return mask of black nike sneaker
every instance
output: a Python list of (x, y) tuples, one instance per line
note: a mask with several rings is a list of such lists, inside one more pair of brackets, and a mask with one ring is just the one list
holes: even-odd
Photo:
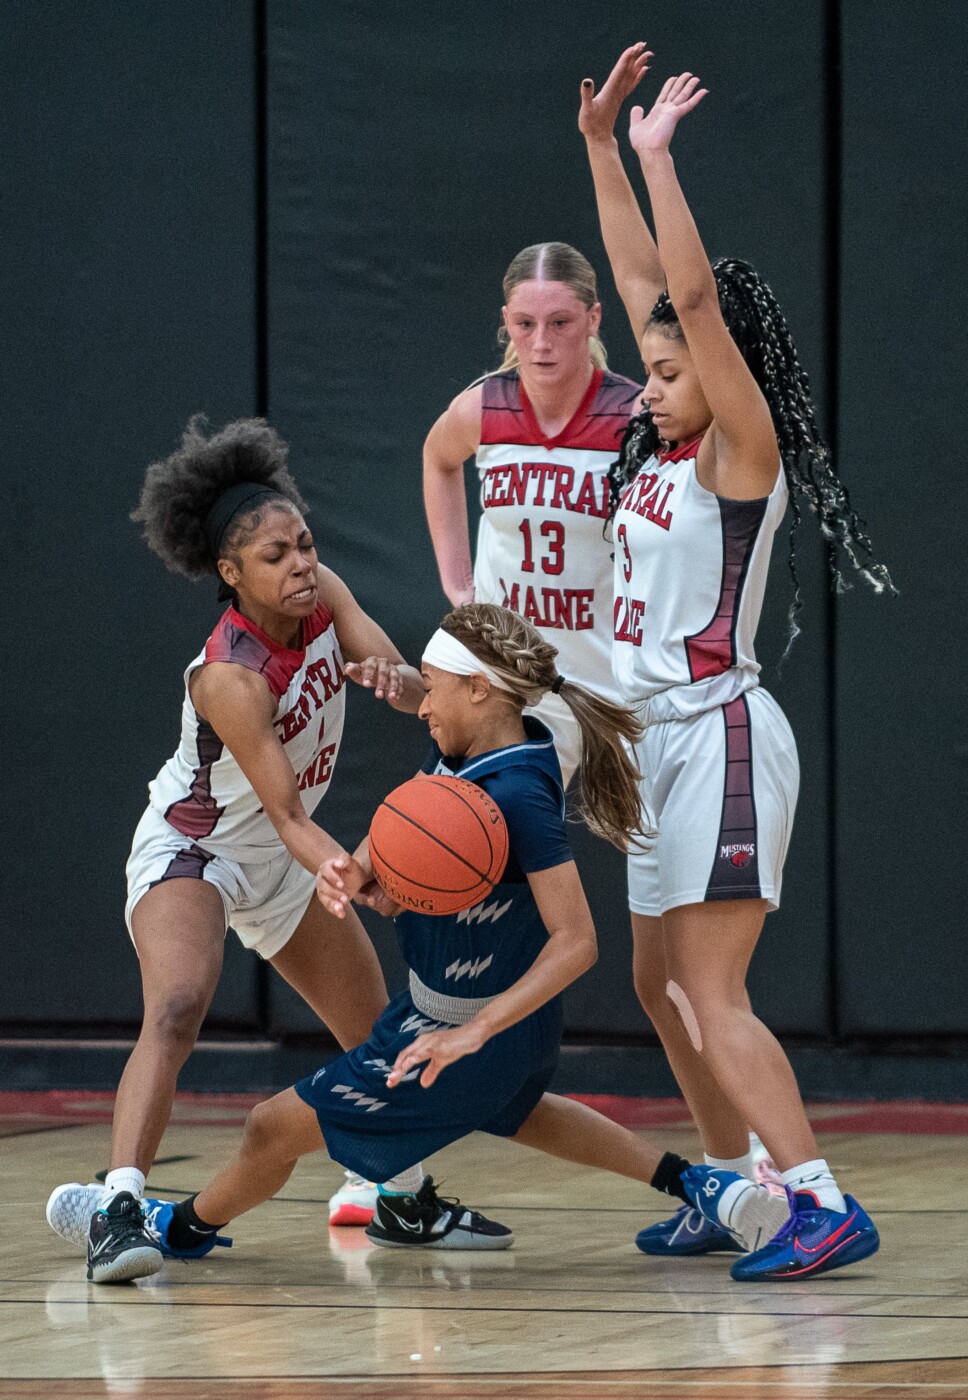
[(119, 1283), (155, 1274), (162, 1268), (163, 1258), (161, 1251), (145, 1232), (141, 1203), (129, 1192), (118, 1192), (102, 1207), (94, 1211), (91, 1218), (87, 1250), (87, 1279), (96, 1283)]
[(511, 1247), (514, 1238), (511, 1230), (461, 1205), (459, 1201), (438, 1197), (432, 1177), (426, 1176), (417, 1194), (378, 1196), (372, 1221), (364, 1232), (375, 1243), (384, 1247), (493, 1250)]

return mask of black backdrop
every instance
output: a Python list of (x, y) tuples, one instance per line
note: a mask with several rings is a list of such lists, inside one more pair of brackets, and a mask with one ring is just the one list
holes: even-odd
[[(472, 8), (431, 0), (347, 0), (318, 7), (293, 0), (72, 4), (6, 5), (0, 13), (8, 199), (0, 237), (7, 284), (2, 525), (8, 703), (3, 830), (7, 926), (0, 1024), (59, 1028), (136, 1023), (140, 1010), (135, 960), (122, 926), (123, 864), (149, 779), (175, 743), (183, 670), (217, 615), (213, 592), (166, 576), (127, 520), (145, 463), (169, 450), (194, 409), (216, 421), (264, 411), (287, 437), (324, 556), (412, 658), (444, 609), (419, 501), (420, 442), (428, 426), (460, 387), (495, 362), (501, 273), (520, 246), (555, 237), (582, 247), (601, 272), (605, 343), (617, 371), (637, 375), (636, 348), (609, 280), (575, 116), (578, 81), (638, 36), (658, 50), (657, 75), (688, 65), (712, 91), (677, 137), (677, 163), (711, 254), (746, 255), (768, 276), (788, 313), (846, 476), (902, 591), (899, 599), (830, 595), (813, 526), (801, 555), (805, 630), (780, 676), (788, 591), (781, 533), (760, 643), (766, 683), (788, 711), (800, 744), (803, 786), (781, 913), (771, 918), (752, 973), (754, 1002), (775, 1028), (818, 1039), (965, 1032), (968, 1000), (957, 954), (965, 900), (957, 822), (966, 765), (957, 704), (965, 686), (958, 621), (963, 507), (960, 329), (967, 304), (954, 246), (966, 214), (955, 73), (966, 51), (963, 6), (810, 2), (794, 7), (660, 3), (640, 37), (616, 0), (589, 9), (546, 0)], [(586, 1038), (642, 1038), (649, 1030), (631, 992), (622, 860), (579, 834), (578, 855), (599, 924), (602, 960), (569, 996), (569, 1030)], [(382, 792), (410, 773), (424, 746), (419, 726), (353, 692), (347, 742), (319, 819), (344, 841), (357, 839)], [(232, 941), (210, 1025), (280, 1033), (314, 1029), (306, 1009)], [(387, 929), (373, 928), (392, 977), (400, 971)]]

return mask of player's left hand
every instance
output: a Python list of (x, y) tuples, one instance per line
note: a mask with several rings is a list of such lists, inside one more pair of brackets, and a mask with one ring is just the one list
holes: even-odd
[(374, 688), (376, 698), (393, 701), (401, 695), (403, 686), (399, 665), (384, 657), (371, 656), (360, 662), (349, 662), (344, 665), (345, 674), (356, 683), (365, 688)]
[(401, 1081), (406, 1073), (420, 1064), (427, 1062), (427, 1067), (420, 1076), (420, 1084), (424, 1087), (430, 1087), (436, 1080), (442, 1069), (463, 1057), (477, 1052), (485, 1042), (485, 1038), (471, 1019), (466, 1025), (442, 1031), (435, 1031), (419, 1036), (413, 1043), (399, 1054), (387, 1080), (388, 1087), (393, 1088)]

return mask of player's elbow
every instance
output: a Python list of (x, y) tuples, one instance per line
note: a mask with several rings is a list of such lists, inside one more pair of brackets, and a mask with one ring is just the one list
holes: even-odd
[(593, 931), (586, 933), (576, 942), (573, 955), (576, 968), (575, 974), (576, 978), (583, 975), (597, 963), (599, 954), (597, 940)]
[(718, 293), (714, 278), (710, 269), (708, 276), (704, 274), (694, 280), (690, 279), (682, 289), (676, 289), (674, 303), (680, 322), (687, 322), (703, 316), (712, 308), (719, 312)]

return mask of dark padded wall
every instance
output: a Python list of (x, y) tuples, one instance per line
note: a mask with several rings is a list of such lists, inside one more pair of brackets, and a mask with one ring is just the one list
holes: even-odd
[[(589, 71), (601, 81), (621, 44), (636, 37), (626, 3), (457, 6), (438, 0), (365, 0), (326, 6), (295, 0), (171, 0), (165, 5), (51, 3), (0, 7), (5, 217), (0, 233), (6, 289), (2, 540), (8, 697), (3, 834), (6, 931), (0, 1024), (136, 1023), (140, 1010), (137, 968), (122, 925), (124, 861), (151, 777), (176, 742), (182, 671), (218, 616), (213, 591), (167, 576), (128, 520), (145, 463), (169, 450), (190, 413), (201, 408), (217, 423), (264, 407), (292, 442), (293, 467), (311, 500), (322, 552), (412, 658), (444, 610), (419, 499), (420, 442), (453, 393), (495, 362), (501, 272), (518, 247), (549, 237), (575, 242), (601, 271), (605, 340), (617, 371), (638, 374), (637, 349), (609, 280), (575, 115), (578, 80)], [(681, 63), (699, 71), (712, 93), (675, 140), (679, 168), (710, 253), (747, 255), (767, 275), (784, 305), (823, 409), (837, 395), (840, 464), (902, 591), (893, 602), (856, 590), (831, 605), (813, 523), (803, 529), (804, 632), (778, 678), (789, 594), (781, 532), (759, 644), (765, 682), (786, 708), (798, 737), (804, 782), (780, 913), (771, 918), (752, 973), (754, 1003), (777, 1029), (821, 1036), (964, 1031), (968, 1006), (957, 967), (965, 889), (954, 844), (964, 791), (963, 684), (955, 609), (961, 587), (963, 282), (956, 273), (966, 212), (958, 94), (966, 47), (964, 8), (937, 0), (914, 8), (816, 0), (791, 8), (756, 0), (722, 21), (704, 0), (684, 0), (647, 18), (658, 78)], [(632, 995), (622, 859), (579, 832), (575, 843), (602, 937), (600, 965), (569, 994), (569, 1026), (579, 1034), (640, 1036), (647, 1027)], [(319, 819), (345, 842), (358, 837), (382, 792), (411, 773), (425, 747), (422, 727), (353, 690), (345, 752)], [(231, 940), (211, 1024), (286, 1031), (317, 1027), (307, 1010)], [(836, 47), (828, 28), (839, 12), (844, 120), (838, 130)], [(391, 979), (401, 972), (389, 929), (373, 924)], [(263, 114), (257, 17), (265, 20), (268, 111)]]
[[(594, 11), (551, 3), (473, 9), (433, 0), (313, 7), (291, 0), (272, 0), (268, 7), (270, 412), (291, 442), (294, 470), (313, 500), (321, 552), (412, 659), (445, 609), (420, 504), (420, 447), (428, 427), (454, 394), (495, 361), (501, 275), (514, 252), (533, 241), (560, 238), (583, 249), (601, 271), (605, 338), (616, 370), (638, 375), (637, 348), (609, 280), (576, 113), (578, 83), (587, 71), (603, 79), (621, 44), (634, 38), (627, 5), (612, 0)], [(706, 4), (676, 5), (648, 31), (663, 73), (678, 60), (700, 71), (713, 94), (676, 137), (681, 171), (711, 253), (743, 254), (759, 265), (776, 286), (822, 393), (824, 250), (823, 6), (818, 2), (787, 14), (778, 33), (774, 6), (760, 0), (727, 26), (711, 25)], [(762, 648), (769, 684), (789, 711), (800, 741), (805, 780), (787, 883), (788, 907), (772, 919), (754, 970), (753, 995), (772, 1024), (791, 1031), (826, 1031), (827, 851), (826, 603), (812, 541), (802, 549), (807, 627), (781, 680), (771, 665), (782, 651), (788, 595), (781, 540)], [(569, 1025), (583, 1031), (639, 1035), (646, 1026), (630, 985), (630, 941), (622, 859), (581, 834), (576, 845), (601, 936), (601, 962), (569, 995)], [(356, 839), (386, 788), (411, 772), (425, 742), (414, 723), (384, 715), (368, 696), (354, 706), (336, 781), (318, 815), (338, 836)], [(275, 1024), (309, 1026), (309, 1016), (286, 989), (273, 988)], [(794, 937), (800, 971), (795, 986), (787, 972)]]
[[(137, 964), (123, 925), (124, 863), (151, 778), (176, 742), (183, 667), (198, 650), (216, 615), (214, 592), (174, 579), (147, 553), (129, 516), (146, 463), (171, 449), (189, 413), (202, 408), (217, 422), (255, 410), (255, 140), (254, 20), (248, 3), (171, 1), (153, 6), (59, 3), (0, 7), (5, 175), (3, 261), (6, 286), (2, 542), (6, 696), (18, 698), (4, 814), (4, 976), (0, 981), (0, 1017), (9, 1021), (79, 1022), (135, 1020), (141, 1011)], [(232, 943), (214, 1017), (233, 1022), (253, 1023), (255, 966)]]
[[(857, 591), (838, 602), (837, 664), (840, 987), (843, 1029), (854, 1032), (965, 1032), (968, 1022), (968, 984), (964, 976), (965, 908), (966, 673), (963, 644), (965, 588), (965, 360), (964, 229), (968, 225), (962, 85), (968, 38), (968, 10), (944, 0), (880, 9), (849, 0), (843, 6), (844, 121), (843, 138), (842, 454), (869, 519), (880, 556), (890, 563), (901, 596), (888, 602)], [(905, 52), (902, 88), (888, 78), (898, 43)]]

